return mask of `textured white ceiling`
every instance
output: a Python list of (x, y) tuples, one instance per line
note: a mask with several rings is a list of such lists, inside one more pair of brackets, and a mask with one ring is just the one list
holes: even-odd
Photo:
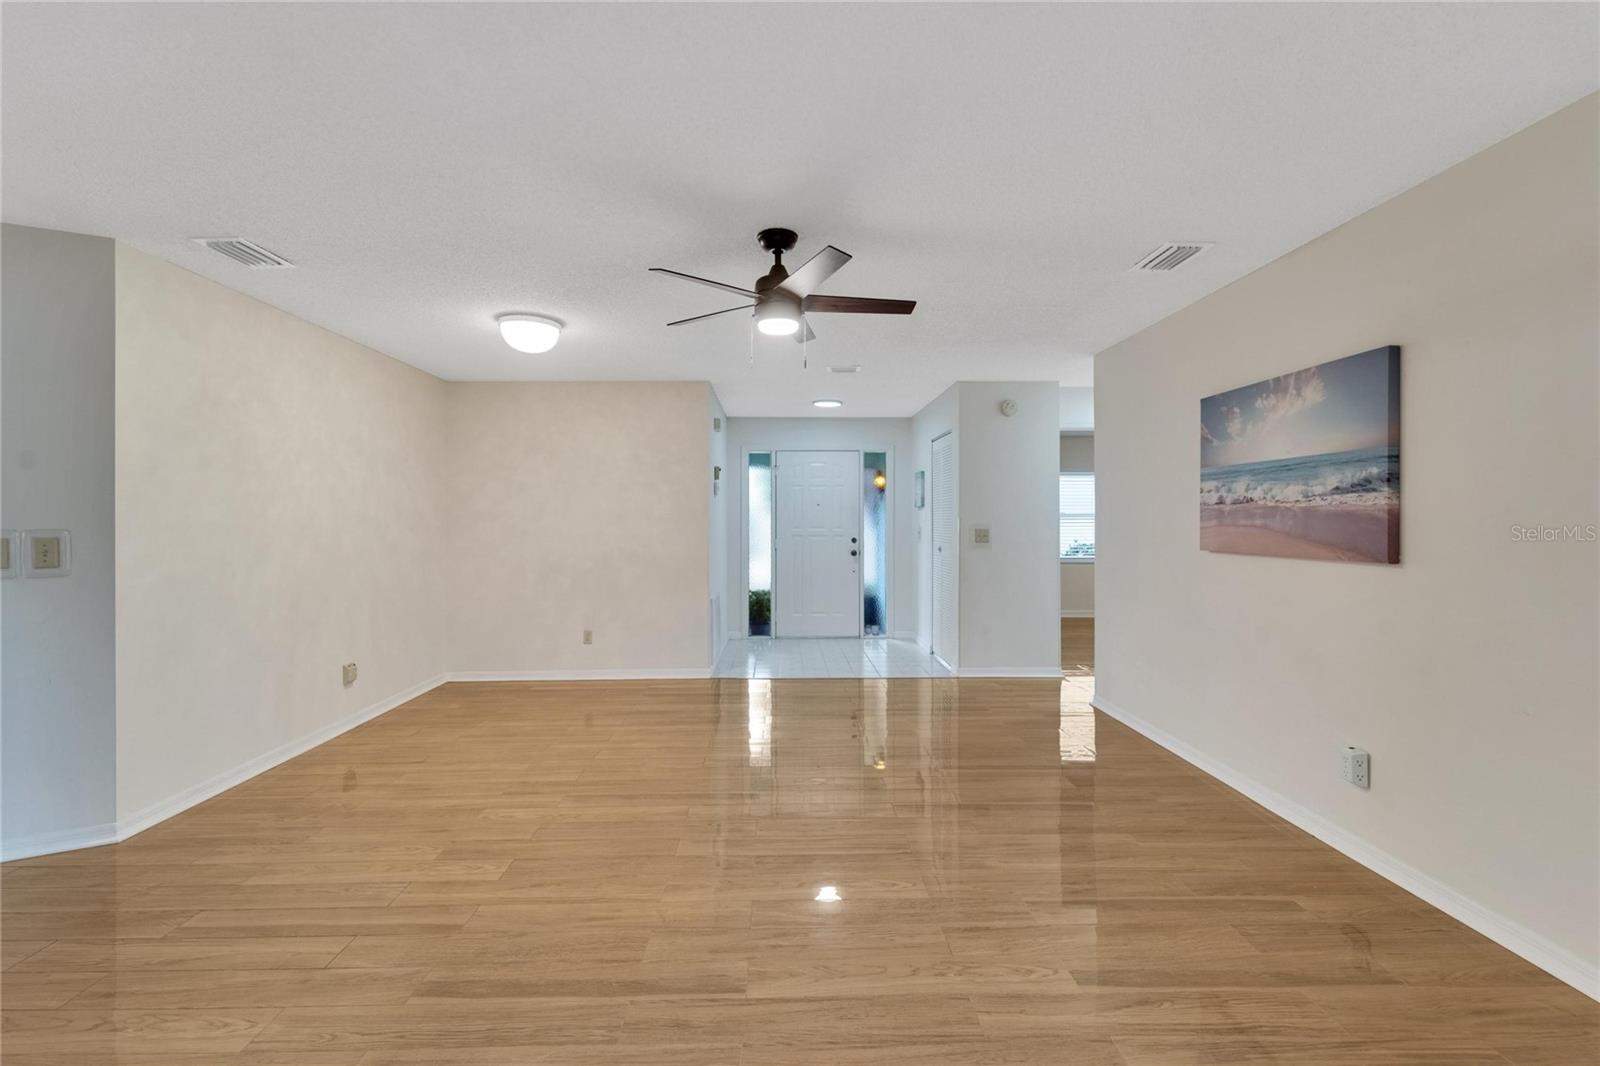
[[(1090, 355), (1597, 88), (1595, 5), (384, 5), (7, 4), (3, 5), (3, 199), (6, 220), (114, 236), (448, 379), (711, 379), (731, 415), (811, 414), (814, 395), (841, 395), (848, 416), (907, 416), (957, 378), (1019, 378), (1089, 385)], [(774, 224), (800, 231), (795, 263), (828, 242), (856, 255), (827, 291), (919, 300), (912, 318), (817, 316), (807, 370), (793, 341), (751, 337), (743, 315), (667, 331), (665, 321), (732, 305), (723, 294), (644, 272), (653, 264), (747, 285), (768, 265), (752, 235)], [(520, 356), (500, 343), (491, 316), (511, 308), (561, 316), (570, 329), (550, 356)], [(186, 243), (189, 236), (244, 235), (298, 262), (294, 272), (252, 272)], [(1213, 240), (1219, 246), (1168, 278), (1128, 273), (1131, 263), (1167, 238)], [(857, 377), (827, 377), (824, 365), (861, 364)]]

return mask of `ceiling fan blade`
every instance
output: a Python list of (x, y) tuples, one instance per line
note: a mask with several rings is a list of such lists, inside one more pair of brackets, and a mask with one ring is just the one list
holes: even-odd
[(794, 338), (797, 343), (803, 343), (808, 341), (815, 340), (815, 335), (810, 326), (808, 321), (802, 316), (799, 328), (794, 335)]
[(668, 326), (676, 326), (702, 320), (736, 311), (752, 309), (755, 304), (746, 304), (722, 310), (667, 323)]
[(904, 315), (911, 314), (917, 301), (822, 295), (805, 296), (801, 305), (804, 312), (882, 314), (893, 314)]
[(853, 258), (836, 247), (829, 245), (815, 255), (776, 287), (798, 297), (806, 297)]
[(752, 290), (707, 279), (664, 268), (648, 268), (652, 272), (658, 272), (739, 295), (755, 298), (758, 294)]

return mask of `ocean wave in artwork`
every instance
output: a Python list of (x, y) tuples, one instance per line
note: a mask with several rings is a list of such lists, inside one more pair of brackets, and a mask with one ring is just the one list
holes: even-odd
[(1397, 503), (1399, 491), (1399, 447), (1380, 447), (1360, 450), (1295, 457), (1204, 469), (1201, 473), (1200, 501), (1203, 506), (1251, 504), (1366, 506)]

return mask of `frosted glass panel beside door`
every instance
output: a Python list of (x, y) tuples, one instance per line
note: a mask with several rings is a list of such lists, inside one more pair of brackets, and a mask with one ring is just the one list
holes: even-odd
[(776, 522), (774, 610), (777, 636), (796, 637), (860, 636), (861, 626), (861, 454), (856, 451), (786, 451), (776, 453)]

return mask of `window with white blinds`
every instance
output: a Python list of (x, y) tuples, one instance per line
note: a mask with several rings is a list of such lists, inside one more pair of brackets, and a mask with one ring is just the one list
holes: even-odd
[(1059, 475), (1060, 553), (1062, 559), (1094, 560), (1095, 556), (1095, 509), (1094, 474), (1089, 472), (1075, 473), (1064, 472)]

